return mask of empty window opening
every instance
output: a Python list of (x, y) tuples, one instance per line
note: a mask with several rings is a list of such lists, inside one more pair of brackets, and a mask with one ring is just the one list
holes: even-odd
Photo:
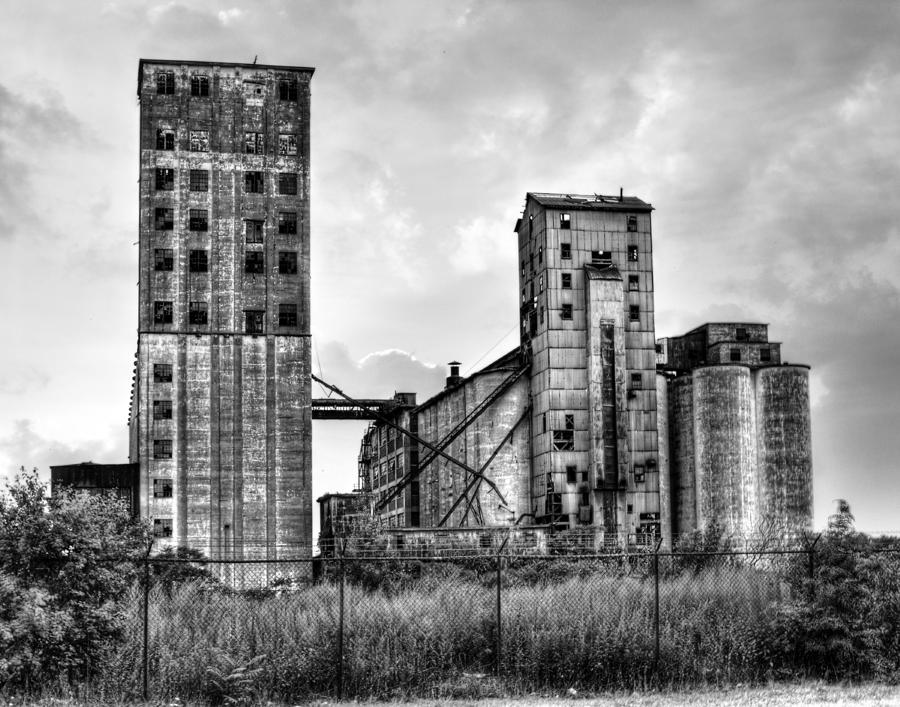
[(575, 484), (577, 481), (577, 467), (573, 465), (568, 465), (570, 466), (566, 466), (566, 476), (568, 484)]
[(208, 210), (204, 209), (189, 209), (189, 231), (208, 231)]
[(640, 287), (639, 286), (639, 275), (628, 275), (628, 287), (629, 291), (639, 291)]
[(547, 431), (547, 415), (545, 412), (542, 416), (542, 430), (545, 434)]
[(565, 430), (575, 430), (575, 414), (566, 414), (564, 418)]
[(560, 229), (564, 229), (567, 230), (571, 228), (571, 221), (570, 214), (566, 213), (560, 213), (559, 224)]
[(153, 520), (153, 537), (158, 538), (171, 538), (173, 535), (173, 523), (171, 518), (158, 518)]
[(209, 97), (209, 77), (202, 75), (193, 75), (191, 78), (191, 95), (197, 97)]
[(539, 246), (538, 251), (538, 261), (539, 265), (543, 263), (543, 250), (542, 246)]
[(209, 174), (208, 170), (201, 170), (191, 169), (189, 177), (189, 187), (190, 191), (201, 192), (208, 192)]
[(154, 269), (157, 271), (173, 271), (174, 257), (173, 249), (154, 249)]
[(735, 337), (737, 341), (749, 341), (749, 334), (747, 329), (742, 327), (736, 328), (736, 333)]
[(771, 350), (768, 348), (760, 348), (760, 360), (763, 362), (770, 362), (772, 357), (771, 356)]
[(564, 289), (571, 289), (572, 285), (572, 273), (561, 273), (561, 287)]
[(571, 259), (571, 243), (560, 243), (560, 255), (561, 259), (566, 260)]
[(566, 320), (570, 320), (573, 318), (572, 311), (572, 304), (562, 304), (561, 309), (561, 319)]
[(245, 310), (245, 332), (249, 334), (256, 334), (263, 333), (264, 319), (264, 311), (260, 310)]
[(172, 382), (173, 368), (171, 364), (156, 363), (154, 366), (154, 382), (161, 383), (168, 383)]
[(297, 82), (289, 79), (280, 79), (278, 82), (278, 98), (282, 101), (297, 101)]
[(156, 168), (155, 173), (156, 174), (155, 185), (156, 190), (163, 190), (170, 191), (174, 190), (175, 170), (172, 168)]
[(153, 479), (153, 498), (169, 498), (173, 496), (172, 492), (173, 488), (171, 479)]
[(279, 194), (288, 195), (296, 195), (298, 188), (297, 186), (298, 182), (296, 173), (279, 173), (278, 186)]
[(196, 325), (206, 325), (208, 322), (208, 304), (203, 301), (191, 301), (189, 304), (189, 323)]
[(173, 71), (162, 71), (156, 73), (157, 95), (173, 95), (175, 91), (175, 75)]
[(264, 143), (264, 137), (263, 133), (253, 132), (245, 132), (245, 153), (250, 154), (264, 154), (265, 150)]
[(171, 151), (175, 149), (175, 132), (173, 129), (165, 128), (158, 128), (156, 135), (156, 149)]
[(264, 273), (265, 269), (264, 258), (264, 253), (261, 251), (249, 251), (245, 253), (245, 264), (244, 273), (259, 274)]
[(543, 292), (544, 288), (544, 279), (543, 275), (539, 275), (539, 292)]
[(642, 373), (632, 373), (630, 377), (631, 383), (631, 388), (635, 390), (641, 389), (643, 387), (642, 382)]
[(639, 464), (635, 464), (633, 468), (634, 476), (636, 483), (640, 483), (644, 482), (644, 474), (645, 470), (643, 465)]
[(627, 232), (637, 232), (637, 215), (628, 215), (627, 218)]
[(544, 323), (544, 308), (542, 305), (539, 309), (539, 323), (542, 324)]
[(741, 353), (740, 349), (732, 348), (729, 352), (729, 360), (733, 362), (737, 362), (741, 361)]
[(205, 152), (209, 150), (209, 132), (206, 130), (190, 130), (190, 151), (195, 152)]
[(639, 258), (638, 246), (634, 245), (628, 245), (627, 248), (627, 260), (630, 262), (638, 262)]
[(533, 233), (533, 228), (534, 216), (530, 214), (529, 219), (529, 235), (530, 237)]
[(247, 244), (259, 244), (263, 243), (263, 220), (247, 220), (245, 223), (245, 235)]
[(173, 303), (170, 301), (154, 301), (154, 324), (171, 324), (173, 320)]
[(592, 251), (592, 264), (605, 265), (610, 265), (612, 262), (612, 255), (611, 251)]
[(627, 514), (631, 515), (632, 513), (633, 515), (633, 504), (627, 504), (626, 509)]
[(244, 173), (245, 179), (245, 193), (263, 193), (264, 189), (264, 179), (262, 171), (248, 171)]
[(582, 471), (580, 472), (579, 473), (580, 481), (585, 483), (588, 482), (588, 472), (586, 471)]
[(153, 400), (153, 420), (165, 420), (172, 419), (172, 400)]
[(297, 212), (279, 212), (278, 217), (278, 234), (297, 234)]
[(208, 250), (191, 250), (189, 253), (189, 272), (208, 272)]
[(279, 251), (279, 273), (284, 274), (297, 274), (297, 253), (294, 251)]
[[(297, 305), (294, 303), (281, 303), (279, 306), (279, 318), (278, 322), (280, 327), (296, 327), (298, 322), (298, 316)], [(393, 461), (391, 463), (393, 467)]]
[(172, 459), (172, 439), (155, 439), (153, 442), (153, 453), (154, 459)]
[(297, 136), (294, 134), (279, 134), (279, 154), (283, 156), (293, 156), (297, 155)]
[(629, 317), (630, 321), (635, 322), (640, 321), (640, 305), (629, 305)]
[(154, 226), (156, 230), (173, 230), (174, 224), (174, 210), (171, 208), (159, 207), (155, 209), (154, 222)]
[(552, 443), (553, 449), (557, 451), (570, 451), (574, 450), (574, 430), (554, 430)]

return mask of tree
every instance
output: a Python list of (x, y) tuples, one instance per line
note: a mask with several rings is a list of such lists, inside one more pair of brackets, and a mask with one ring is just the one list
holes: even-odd
[(836, 513), (829, 516), (827, 527), (829, 533), (852, 533), (854, 529), (855, 519), (851, 512), (849, 503), (843, 499), (836, 499)]
[(0, 497), (0, 686), (22, 687), (63, 677), (71, 681), (85, 678), (107, 651), (112, 650), (125, 625), (120, 601), (138, 574), (135, 559), (149, 547), (150, 532), (145, 523), (132, 518), (121, 499), (63, 490), (49, 499), (36, 471), (23, 471)]

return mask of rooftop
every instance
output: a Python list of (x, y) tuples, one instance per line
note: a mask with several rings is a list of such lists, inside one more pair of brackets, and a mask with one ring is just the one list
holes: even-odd
[(625, 195), (611, 196), (596, 194), (584, 195), (528, 192), (525, 198), (530, 198), (546, 208), (565, 208), (577, 210), (605, 210), (652, 211), (653, 207), (639, 198)]
[(150, 59), (140, 58), (139, 64), (137, 93), (140, 97), (143, 80), (144, 64), (179, 66), (230, 67), (237, 67), (251, 69), (296, 72), (307, 72), (311, 74), (316, 70), (310, 67), (248, 63), (199, 61), (194, 60)]

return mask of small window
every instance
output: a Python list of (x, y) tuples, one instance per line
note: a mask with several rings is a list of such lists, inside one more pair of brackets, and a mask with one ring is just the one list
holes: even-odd
[(741, 361), (741, 353), (740, 349), (732, 348), (729, 352), (729, 360), (732, 362), (737, 362)]
[(156, 150), (174, 151), (175, 147), (175, 132), (173, 129), (165, 128), (158, 128), (156, 135)]
[(153, 455), (154, 459), (172, 459), (172, 440), (168, 439), (155, 439), (153, 443)]
[(208, 231), (208, 210), (204, 209), (189, 209), (189, 231)]
[(174, 190), (174, 184), (175, 170), (172, 168), (156, 168), (155, 173), (156, 174), (155, 185), (156, 190), (163, 190), (170, 191)]
[(297, 253), (293, 251), (279, 251), (279, 274), (297, 274)]
[(173, 249), (154, 249), (154, 269), (157, 271), (173, 271), (174, 257)]
[(244, 173), (245, 179), (245, 193), (263, 193), (264, 189), (264, 179), (262, 171), (248, 171)]
[(560, 243), (560, 253), (561, 259), (566, 260), (571, 259), (571, 243)]
[(640, 321), (640, 305), (629, 305), (629, 317), (630, 321), (635, 322)]
[(253, 132), (245, 132), (245, 153), (250, 154), (264, 154), (264, 137), (263, 133)]
[(208, 272), (208, 250), (191, 250), (189, 253), (189, 272)]
[(645, 470), (644, 466), (639, 464), (635, 464), (633, 468), (634, 478), (635, 476), (635, 482), (640, 483), (644, 482), (644, 474)]
[(168, 498), (172, 497), (172, 479), (153, 479), (153, 498)]
[(154, 324), (171, 324), (173, 320), (173, 303), (170, 301), (154, 301)]
[(196, 192), (208, 192), (208, 187), (209, 174), (208, 170), (201, 170), (191, 169), (190, 173), (189, 190)]
[(560, 213), (559, 225), (560, 229), (569, 230), (571, 226), (570, 214), (566, 213)]
[(640, 287), (639, 286), (639, 275), (628, 275), (628, 287), (629, 291), (639, 291)]
[(542, 305), (539, 309), (539, 324), (543, 325), (544, 321), (544, 308)]
[(209, 77), (201, 75), (193, 75), (191, 78), (191, 95), (195, 97), (209, 97)]
[(583, 482), (588, 482), (588, 472), (586, 471), (582, 471), (579, 473), (580, 481)]
[(525, 276), (526, 271), (525, 264), (524, 260), (522, 261), (521, 262), (521, 277), (524, 278)]
[(574, 430), (554, 430), (552, 444), (554, 451), (570, 451), (574, 450)]
[[(279, 318), (278, 322), (280, 327), (297, 327), (298, 318), (297, 305), (293, 303), (281, 303), (279, 306)], [(393, 461), (391, 463), (393, 466)]]
[(575, 430), (575, 418), (574, 414), (566, 414), (564, 418), (565, 429), (570, 430)]
[(156, 363), (154, 366), (154, 382), (159, 383), (172, 383), (173, 369), (171, 364)]
[(289, 79), (280, 79), (278, 82), (278, 97), (280, 101), (297, 101), (297, 82)]
[(627, 232), (637, 232), (637, 215), (628, 215), (627, 218)]
[(206, 325), (208, 322), (208, 304), (203, 301), (191, 301), (189, 304), (189, 323), (196, 325)]
[(572, 304), (561, 304), (561, 319), (566, 320), (572, 320)]
[(249, 334), (258, 334), (263, 333), (264, 319), (264, 312), (261, 310), (245, 310), (245, 332)]
[(631, 515), (632, 513), (633, 515), (633, 504), (627, 504), (626, 509), (627, 514)]
[(156, 73), (157, 93), (159, 95), (173, 95), (175, 90), (175, 74), (171, 71), (162, 71)]
[(735, 337), (737, 341), (749, 341), (749, 334), (747, 329), (743, 327), (737, 327), (736, 330), (736, 335)]
[(771, 362), (771, 350), (768, 348), (760, 348), (760, 362)]
[(547, 431), (547, 414), (543, 412), (542, 419), (542, 432), (546, 433)]
[(630, 377), (631, 383), (631, 389), (636, 390), (642, 389), (643, 385), (642, 373), (632, 373)]
[(154, 226), (156, 230), (173, 230), (174, 224), (174, 210), (171, 208), (159, 207), (155, 209)]
[(171, 518), (158, 518), (153, 520), (153, 537), (158, 538), (169, 538), (173, 536), (173, 526)]
[(544, 279), (543, 275), (540, 275), (539, 280), (539, 292), (543, 293), (544, 287)]
[(575, 484), (577, 481), (577, 466), (571, 465), (566, 467), (566, 475), (568, 484)]
[(263, 251), (247, 251), (245, 254), (245, 265), (244, 272), (251, 274), (261, 274), (265, 272), (264, 256)]
[(294, 134), (279, 134), (279, 154), (283, 156), (293, 156), (297, 155), (297, 136)]
[(207, 152), (209, 149), (209, 134), (207, 130), (190, 130), (190, 151), (195, 152)]
[(612, 255), (611, 251), (592, 251), (592, 264), (608, 265), (612, 263)]
[(279, 194), (288, 195), (297, 195), (297, 173), (280, 173), (279, 175), (278, 186)]
[(542, 246), (539, 246), (538, 251), (538, 262), (539, 264), (543, 264), (543, 250)]
[(635, 245), (628, 245), (627, 248), (627, 260), (630, 262), (637, 262), (639, 259), (638, 247)]
[(172, 400), (153, 400), (153, 420), (165, 420), (172, 419)]
[(279, 212), (278, 217), (278, 234), (297, 234), (297, 212)]
[(247, 220), (245, 223), (245, 235), (247, 244), (259, 244), (263, 243), (263, 226), (264, 222), (261, 220)]
[(530, 214), (529, 219), (529, 235), (530, 237), (533, 233), (533, 228), (534, 216)]
[(561, 273), (561, 288), (566, 289), (571, 289), (572, 285), (572, 277), (571, 273)]

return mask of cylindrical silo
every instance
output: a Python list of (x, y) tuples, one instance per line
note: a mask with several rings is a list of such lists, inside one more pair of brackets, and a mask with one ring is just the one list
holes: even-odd
[(812, 469), (809, 390), (809, 368), (801, 365), (763, 367), (757, 371), (756, 397), (758, 446), (758, 494), (760, 528), (769, 531), (786, 531), (809, 530), (812, 526)]
[(698, 501), (698, 527), (702, 529), (717, 526), (727, 533), (748, 537), (755, 531), (757, 510), (755, 393), (750, 368), (738, 365), (720, 365), (699, 368), (693, 372), (694, 436)]
[(669, 455), (672, 525), (673, 538), (688, 533), (697, 528), (696, 502), (694, 432), (692, 378), (688, 375), (672, 379), (668, 382), (667, 401), (668, 405)]
[(657, 372), (656, 379), (658, 446), (659, 501), (660, 517), (660, 531), (664, 547), (671, 548), (673, 524), (671, 500), (671, 476), (669, 456), (669, 434), (667, 377)]

